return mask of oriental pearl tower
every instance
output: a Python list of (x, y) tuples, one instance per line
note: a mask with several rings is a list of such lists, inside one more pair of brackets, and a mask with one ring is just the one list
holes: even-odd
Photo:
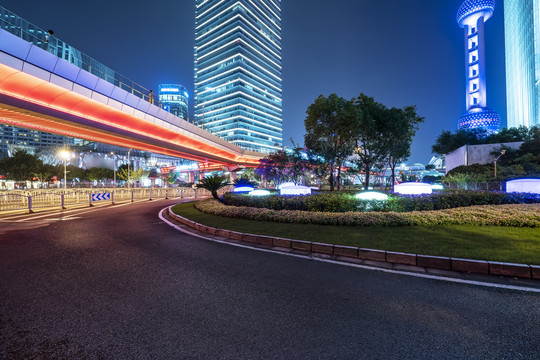
[(485, 57), (484, 26), (485, 22), (493, 15), (495, 8), (495, 0), (465, 0), (460, 7), (457, 14), (457, 21), (460, 27), (464, 28), (465, 32), (465, 46), (466, 50), (465, 54), (466, 74), (466, 102), (467, 112), (460, 117), (458, 129), (485, 129), (489, 135), (498, 132), (500, 125), (500, 117), (498, 113), (488, 108), (487, 107), (486, 82)]

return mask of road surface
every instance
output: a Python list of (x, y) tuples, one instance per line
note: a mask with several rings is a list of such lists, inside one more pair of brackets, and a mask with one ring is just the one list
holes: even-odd
[(182, 233), (160, 220), (158, 211), (174, 201), (159, 200), (126, 205), (0, 219), (0, 359), (410, 359), (540, 359), (540, 293), (484, 287), (378, 272), (240, 248), (202, 240)]

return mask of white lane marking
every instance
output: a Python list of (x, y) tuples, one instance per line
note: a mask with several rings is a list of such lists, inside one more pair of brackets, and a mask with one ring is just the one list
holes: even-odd
[(527, 292), (540, 293), (540, 289), (521, 286), (499, 284), (479, 281), (450, 278), (434, 275), (409, 272), (357, 264), (350, 263), (298, 254), (294, 254), (267, 249), (260, 248), (209, 238), (201, 235), (195, 234), (183, 229), (175, 224), (169, 221), (163, 216), (163, 212), (170, 208), (165, 208), (160, 211), (159, 215), (160, 219), (177, 230), (189, 235), (200, 238), (205, 240), (227, 245), (249, 249), (264, 252), (316, 261), (357, 268), (394, 274), (449, 282), (486, 287), (511, 290), (522, 291)]

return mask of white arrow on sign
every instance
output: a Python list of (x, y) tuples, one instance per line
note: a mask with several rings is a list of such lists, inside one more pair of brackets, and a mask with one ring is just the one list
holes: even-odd
[(109, 193), (95, 193), (93, 194), (92, 195), (92, 201), (109, 200), (111, 199), (111, 194)]

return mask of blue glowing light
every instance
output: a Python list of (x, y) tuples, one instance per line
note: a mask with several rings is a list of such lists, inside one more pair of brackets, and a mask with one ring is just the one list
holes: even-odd
[(468, 130), (466, 129), (471, 129), (482, 128), (487, 130), (488, 135), (499, 131), (501, 121), (500, 117), (498, 113), (492, 110), (486, 108), (481, 111), (475, 112), (471, 111), (464, 114), (460, 117), (458, 128)]
[(487, 21), (492, 15), (495, 9), (495, 0), (465, 0), (462, 4), (458, 10), (456, 18), (458, 23), (460, 27), (464, 27), (467, 18), (473, 15), (484, 16), (484, 21)]
[(540, 194), (540, 179), (519, 179), (506, 182), (506, 192), (509, 193), (514, 192), (527, 193)]
[(383, 193), (375, 192), (369, 191), (371, 192), (363, 192), (356, 195), (356, 198), (362, 200), (373, 200), (384, 201), (388, 200), (388, 195), (387, 195)]
[(401, 194), (406, 195), (415, 195), (428, 194), (432, 194), (432, 189), (431, 184), (426, 183), (414, 182), (408, 182), (404, 183), (398, 184), (394, 186), (394, 191)]
[(253, 187), (244, 186), (242, 187), (238, 187), (234, 188), (233, 192), (238, 193), (242, 193), (255, 191)]

